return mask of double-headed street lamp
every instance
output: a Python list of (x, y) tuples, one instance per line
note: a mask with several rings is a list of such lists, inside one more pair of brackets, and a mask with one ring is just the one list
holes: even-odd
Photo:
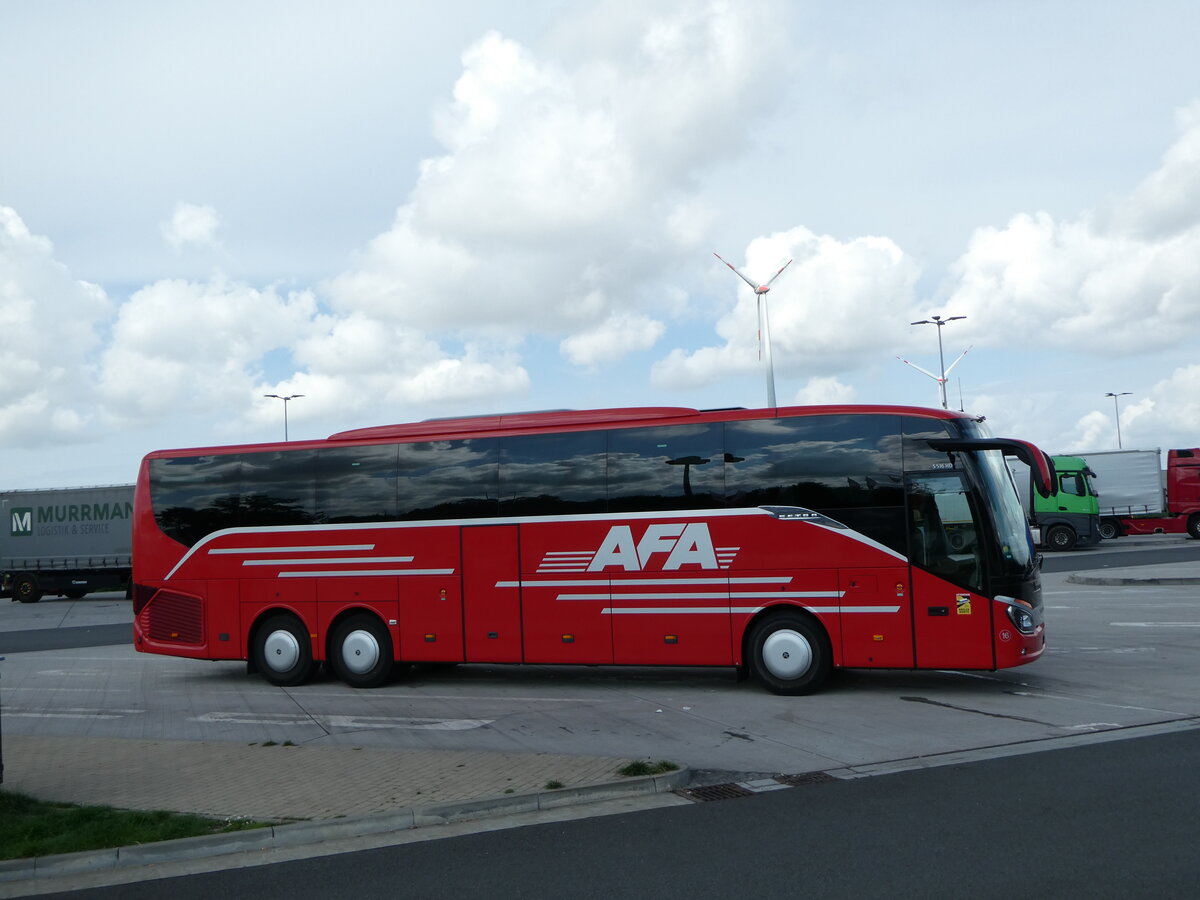
[(263, 397), (283, 400), (284, 408), (285, 442), (288, 441), (288, 422), (287, 405), (290, 400), (306, 396), (299, 394), (284, 396), (276, 394), (267, 394)]
[(1118, 449), (1122, 448), (1121, 434), (1120, 430), (1118, 402), (1117, 397), (1122, 396), (1129, 395), (1133, 392), (1107, 392), (1104, 396), (1113, 398), (1114, 406), (1114, 414), (1116, 422), (1116, 427), (1118, 442)]
[[(947, 322), (966, 318), (966, 316), (953, 316), (944, 318), (938, 315), (933, 315), (929, 319), (911, 322), (910, 325), (935, 324), (937, 328), (939, 351), (939, 365), (940, 377), (934, 376), (939, 384), (942, 405), (944, 409), (948, 408), (946, 391), (947, 371), (945, 366), (944, 359), (941, 329)], [(964, 355), (965, 351), (951, 366), (951, 370)]]

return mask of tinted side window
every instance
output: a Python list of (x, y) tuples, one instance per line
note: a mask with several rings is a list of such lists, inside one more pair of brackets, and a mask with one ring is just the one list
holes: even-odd
[(323, 521), (333, 523), (388, 521), (397, 519), (397, 485), (398, 447), (394, 445), (352, 446), (318, 450), (317, 504)]
[(317, 521), (316, 450), (287, 450), (245, 454), (241, 456), (241, 483), (238, 524), (242, 526), (267, 526), (312, 524)]
[(498, 497), (498, 452), (496, 439), (489, 438), (398, 444), (398, 518), (402, 520), (490, 517), (497, 515)]
[(927, 441), (931, 439), (944, 439), (953, 435), (948, 426), (943, 420), (931, 420), (907, 416), (903, 418), (904, 440), (904, 467), (906, 471), (924, 471), (933, 468), (948, 466), (949, 458), (945, 452), (936, 451), (929, 447)]
[(727, 423), (725, 464), (728, 506), (745, 507), (772, 505), (798, 506), (819, 511), (894, 549), (904, 553), (905, 537), (902, 450), (899, 416), (855, 415), (851, 416), (811, 416)]
[(725, 489), (724, 480), (722, 425), (679, 425), (665, 427), (621, 429), (608, 431), (608, 489), (609, 511), (616, 512), (667, 509), (703, 508), (723, 505)]
[(168, 536), (190, 547), (211, 532), (236, 525), (238, 521), (238, 503), (241, 465), (239, 456), (223, 455), (154, 459), (150, 461), (150, 486), (153, 512), (160, 529)]
[(606, 433), (601, 431), (538, 435), (528, 435), (505, 438), (500, 441), (500, 514), (508, 516), (603, 512), (606, 508)]

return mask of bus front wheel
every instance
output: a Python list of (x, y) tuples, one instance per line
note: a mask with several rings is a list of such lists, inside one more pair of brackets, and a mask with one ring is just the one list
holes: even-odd
[(755, 677), (771, 692), (783, 695), (802, 695), (812, 693), (819, 689), (829, 676), (832, 666), (832, 654), (828, 638), (821, 626), (808, 616), (794, 611), (786, 611), (769, 616), (759, 621), (752, 630), (749, 645), (749, 665)]
[(376, 616), (365, 614), (355, 614), (338, 624), (331, 636), (329, 662), (336, 676), (350, 686), (358, 688), (373, 688), (383, 686), (390, 680), (395, 664), (392, 641), (388, 630)]
[(293, 616), (281, 614), (272, 616), (264, 621), (257, 630), (252, 650), (254, 666), (269, 683), (279, 686), (295, 686), (303, 684), (311, 678), (318, 666), (313, 659), (310, 637), (302, 623)]

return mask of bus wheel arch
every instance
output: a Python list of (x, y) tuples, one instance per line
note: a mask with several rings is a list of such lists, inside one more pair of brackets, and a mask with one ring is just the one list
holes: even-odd
[(347, 612), (333, 623), (329, 631), (326, 660), (334, 675), (349, 686), (357, 688), (372, 688), (384, 686), (391, 681), (396, 665), (394, 647), (388, 626), (375, 613), (363, 610)]
[(832, 645), (824, 626), (811, 614), (794, 607), (783, 607), (766, 611), (747, 628), (744, 652), (744, 658), (751, 674), (771, 692), (783, 695), (804, 695), (820, 690), (832, 671)]
[(292, 613), (273, 611), (264, 615), (253, 629), (250, 640), (251, 667), (269, 682), (277, 686), (298, 686), (310, 680), (318, 668), (318, 664), (313, 657), (311, 640), (307, 629), (302, 621)]

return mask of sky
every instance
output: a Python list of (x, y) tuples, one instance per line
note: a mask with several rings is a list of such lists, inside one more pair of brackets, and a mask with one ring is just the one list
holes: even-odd
[[(1200, 5), (1190, 2), (800, 2), (695, 0), (374, 2), (0, 0), (0, 490), (133, 482), (142, 456), (151, 450), (283, 440), (312, 439), (353, 428), (458, 415), (632, 406), (765, 407), (770, 379), (779, 405), (833, 403), (941, 405), (935, 374), (954, 363), (946, 384), (948, 404), (985, 417), (994, 434), (1033, 441), (1050, 453), (1113, 449), (1122, 447), (1200, 447), (1200, 53)], [(760, 355), (755, 294), (714, 253), (762, 283), (792, 259), (766, 295), (771, 369)], [(939, 327), (909, 324), (935, 315), (964, 317)]]

